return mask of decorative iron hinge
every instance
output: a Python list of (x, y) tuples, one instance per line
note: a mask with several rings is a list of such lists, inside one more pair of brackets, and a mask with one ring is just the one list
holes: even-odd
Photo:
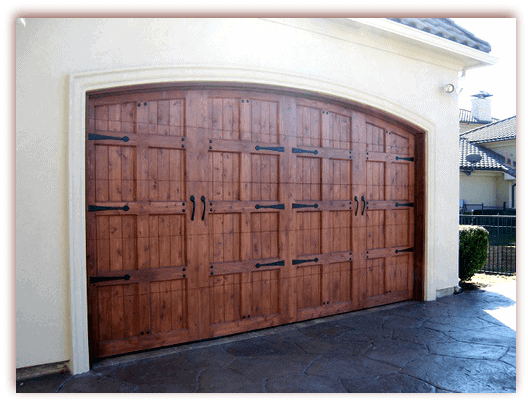
[(299, 204), (296, 203), (292, 204), (292, 206), (293, 209), (300, 208), (318, 208), (318, 204), (312, 204), (314, 205), (306, 204)]
[(129, 140), (129, 137), (126, 136), (122, 137), (110, 136), (98, 134), (89, 133), (88, 136), (88, 140), (120, 140), (126, 142), (130, 141)]
[(116, 280), (126, 280), (128, 281), (131, 277), (130, 275), (126, 274), (126, 275), (118, 277), (90, 277), (90, 283), (92, 284), (100, 282)]
[(397, 207), (414, 207), (414, 203), (400, 203), (396, 202), (395, 205)]
[(411, 248), (396, 250), (395, 249), (395, 253), (413, 252), (414, 250), (414, 249), (412, 246)]
[(285, 148), (281, 146), (282, 147), (266, 147), (258, 146), (258, 145), (254, 148), (258, 151), (259, 150), (267, 150), (280, 152), (284, 152), (285, 150)]
[(292, 265), (296, 265), (309, 262), (318, 262), (318, 258), (313, 258), (315, 259), (295, 260), (292, 261)]
[(396, 160), (402, 160), (414, 162), (414, 158), (410, 157), (402, 157), (396, 156)]
[(292, 148), (292, 152), (295, 153), (311, 153), (317, 156), (318, 152), (317, 150), (308, 150), (297, 148)]
[(284, 210), (285, 209), (285, 205), (284, 204), (268, 205), (258, 205), (258, 204), (254, 207), (257, 209), (269, 208), (272, 209), (280, 209)]
[(116, 210), (122, 210), (127, 211), (129, 210), (129, 206), (126, 205), (121, 207), (100, 206), (98, 206), (88, 205), (88, 211), (92, 212), (97, 211)]
[(274, 262), (266, 263), (258, 263), (254, 266), (257, 268), (268, 266), (283, 266), (285, 265), (285, 261), (283, 260)]

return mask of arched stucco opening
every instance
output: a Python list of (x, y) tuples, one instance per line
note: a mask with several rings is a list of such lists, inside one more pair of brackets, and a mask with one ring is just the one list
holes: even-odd
[(85, 113), (87, 92), (107, 90), (117, 88), (123, 89), (145, 85), (165, 86), (176, 83), (193, 86), (198, 84), (215, 83), (210, 85), (228, 85), (228, 83), (242, 83), (246, 86), (255, 86), (261, 89), (270, 86), (299, 94), (312, 93), (316, 96), (346, 103), (368, 110), (372, 113), (393, 116), (396, 122), (414, 128), (422, 150), (419, 165), (423, 172), (420, 197), (423, 234), (423, 242), (421, 278), (417, 279), (421, 286), (417, 293), (421, 299), (434, 299), (436, 290), (432, 283), (432, 276), (429, 271), (434, 267), (432, 254), (433, 249), (427, 242), (430, 237), (427, 222), (433, 219), (433, 210), (426, 207), (432, 181), (427, 179), (434, 175), (434, 166), (428, 163), (432, 152), (430, 146), (426, 141), (426, 135), (434, 131), (434, 126), (418, 115), (382, 98), (350, 88), (346, 88), (339, 84), (286, 72), (234, 67), (187, 66), (153, 67), (72, 74), (70, 78), (69, 173), (69, 184), (70, 276), (70, 301), (71, 311), (72, 353), (71, 368), (73, 373), (81, 373), (89, 370), (86, 280), (86, 264), (85, 183)]

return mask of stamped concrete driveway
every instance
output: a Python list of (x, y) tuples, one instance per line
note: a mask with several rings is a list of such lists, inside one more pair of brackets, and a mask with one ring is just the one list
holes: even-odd
[(57, 374), (17, 382), (17, 392), (273, 392), (375, 392), (380, 393), (501, 392), (516, 393), (515, 281), (495, 287), (448, 296), (432, 302), (408, 302), (224, 338), (105, 360), (95, 364), (90, 372), (76, 376)]

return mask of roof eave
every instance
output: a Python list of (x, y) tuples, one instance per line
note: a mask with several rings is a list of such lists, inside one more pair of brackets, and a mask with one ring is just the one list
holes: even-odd
[(427, 48), (439, 54), (448, 55), (452, 58), (457, 60), (461, 65), (461, 69), (466, 70), (474, 68), (489, 66), (495, 64), (498, 59), (486, 53), (438, 36), (405, 25), (391, 20), (380, 18), (348, 18), (348, 19), (368, 26), (371, 28), (387, 34), (400, 36), (409, 42), (421, 47)]

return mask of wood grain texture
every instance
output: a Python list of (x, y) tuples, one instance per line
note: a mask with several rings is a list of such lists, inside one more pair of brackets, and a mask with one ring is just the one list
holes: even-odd
[[(129, 138), (128, 143), (120, 140), (86, 140), (87, 205), (130, 206), (128, 211), (87, 212), (87, 276), (131, 276), (131, 280), (120, 279), (89, 285), (90, 349), (92, 357), (105, 356), (240, 332), (405, 300), (423, 297), (425, 212), (425, 135), (414, 128), (370, 109), (325, 96), (249, 85), (185, 85), (173, 84), (87, 96), (86, 132)], [(414, 248), (414, 252), (396, 253), (396, 249)], [(414, 206), (397, 207), (396, 202)], [(415, 158), (411, 162), (396, 157)]]

